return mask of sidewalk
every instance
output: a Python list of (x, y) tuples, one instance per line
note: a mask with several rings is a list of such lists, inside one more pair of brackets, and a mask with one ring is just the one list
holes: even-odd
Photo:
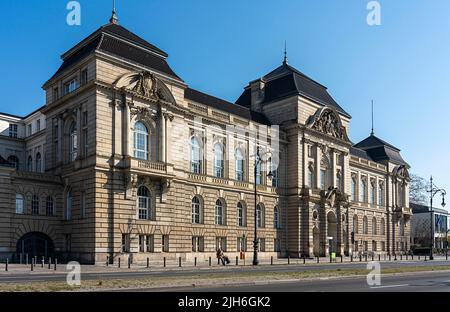
[[(254, 267), (251, 260), (245, 262), (238, 260), (237, 265), (235, 260), (225, 267), (217, 263), (217, 259), (212, 259), (210, 267), (208, 261), (198, 262), (196, 266), (194, 262), (182, 262), (180, 267), (179, 261), (167, 261), (164, 267), (164, 262), (150, 262), (148, 268), (146, 264), (129, 264), (122, 261), (119, 269), (118, 260), (115, 264), (103, 265), (99, 264), (95, 265), (81, 265), (81, 271), (88, 273), (125, 272), (137, 272), (148, 271), (152, 272), (179, 271), (212, 270), (224, 270), (231, 268), (249, 268)], [(366, 262), (366, 257), (357, 258), (343, 257), (342, 259), (339, 257), (330, 262), (330, 258), (320, 257), (322, 258), (296, 259), (277, 259), (260, 261), (258, 267), (265, 267), (294, 265), (323, 266), (340, 264), (363, 263), (372, 261), (372, 257), (368, 257)], [(57, 274), (66, 273), (72, 269), (65, 264), (57, 264), (56, 269), (54, 263), (49, 266), (46, 262), (43, 267), (41, 262), (33, 266), (33, 271), (31, 271), (31, 264), (8, 264), (8, 271), (6, 271), (6, 263), (0, 263), (0, 277), (10, 274)], [(389, 256), (380, 257), (381, 263), (386, 262), (394, 262), (398, 263), (405, 262), (421, 262), (425, 261), (425, 256), (414, 256), (413, 259), (409, 256), (398, 256), (396, 261), (394, 257), (389, 260)], [(446, 260), (445, 256), (434, 256), (434, 262)], [(374, 257), (374, 261), (378, 261), (378, 257)]]

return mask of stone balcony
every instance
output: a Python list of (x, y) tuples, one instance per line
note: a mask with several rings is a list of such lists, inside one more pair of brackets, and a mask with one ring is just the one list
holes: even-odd
[(159, 178), (166, 178), (173, 177), (174, 173), (173, 172), (173, 165), (161, 162), (155, 161), (138, 159), (134, 158), (130, 158), (128, 167), (131, 172), (142, 175), (146, 175)]

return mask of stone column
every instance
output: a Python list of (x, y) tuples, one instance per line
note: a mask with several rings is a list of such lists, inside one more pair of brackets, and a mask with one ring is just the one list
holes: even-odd
[(159, 149), (161, 150), (160, 161), (166, 163), (167, 160), (166, 155), (167, 157), (166, 150), (166, 142), (167, 142), (166, 138), (167, 118), (166, 113), (162, 113), (160, 117), (160, 128), (161, 126), (160, 144), (161, 148)]
[(58, 116), (57, 119), (58, 128), (57, 139), (57, 153), (56, 157), (57, 161), (57, 164), (61, 164), (62, 162), (63, 157), (62, 156), (62, 140), (63, 134), (62, 136), (63, 130), (63, 123), (62, 116)]
[(315, 188), (320, 189), (320, 182), (321, 184), (320, 177), (320, 163), (322, 155), (322, 151), (319, 145), (316, 145), (315, 171), (314, 173), (315, 175)]
[(331, 153), (331, 176), (330, 183), (331, 181), (331, 186), (336, 187), (336, 151), (332, 149), (330, 155)]

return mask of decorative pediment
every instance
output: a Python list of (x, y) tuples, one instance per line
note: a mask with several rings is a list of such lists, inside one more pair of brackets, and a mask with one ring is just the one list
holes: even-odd
[(337, 112), (332, 109), (328, 107), (324, 107), (316, 112), (313, 116), (310, 117), (307, 123), (307, 127), (314, 130), (321, 132), (325, 134), (336, 138), (342, 140), (349, 142), (345, 127), (342, 126), (341, 120)]
[(159, 79), (153, 74), (147, 71), (140, 72), (135, 72), (129, 73), (124, 75), (115, 82), (114, 85), (116, 88), (123, 89), (127, 91), (143, 97), (150, 98), (154, 100), (161, 100), (175, 104), (176, 103), (174, 98), (167, 86)]
[(407, 166), (403, 165), (401, 165), (396, 167), (395, 167), (393, 171), (393, 175), (396, 177), (402, 178), (408, 180), (409, 182), (410, 178), (409, 172)]

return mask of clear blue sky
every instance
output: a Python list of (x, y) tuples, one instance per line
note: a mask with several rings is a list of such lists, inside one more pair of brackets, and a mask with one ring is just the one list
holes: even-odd
[[(327, 86), (334, 97), (352, 116), (350, 136), (355, 143), (370, 134), (370, 100), (375, 99), (376, 135), (402, 149), (402, 154), (412, 167), (412, 171), (427, 178), (433, 174), (437, 183), (450, 190), (449, 158), (450, 76), (450, 0), (381, 0), (382, 26), (369, 27), (366, 22), (368, 0), (276, 0), (229, 0), (225, 1), (197, 0), (186, 1), (154, 0), (118, 0), (117, 8), (121, 24), (167, 52), (171, 66), (190, 86), (234, 102), (248, 82), (265, 74), (282, 62), (284, 41), (287, 40), (290, 64)], [(0, 49), (0, 66), (3, 72), (0, 111), (23, 115), (44, 104), (44, 94), (40, 87), (53, 74), (60, 64), (60, 55), (107, 21), (111, 13), (111, 0), (80, 0), (82, 12), (81, 26), (67, 26), (66, 21), (66, 0), (1, 0), (0, 4), (2, 49)]]

